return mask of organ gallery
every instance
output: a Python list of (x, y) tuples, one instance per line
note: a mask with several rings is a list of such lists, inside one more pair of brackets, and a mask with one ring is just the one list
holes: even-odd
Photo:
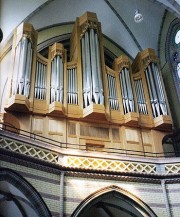
[(70, 41), (70, 57), (67, 61), (67, 51), (61, 43), (55, 43), (48, 47), (48, 57), (44, 56), (37, 51), (37, 40), (38, 34), (34, 29), (32, 25), (28, 23), (23, 23), (15, 30), (13, 38), (12, 57), (12, 71), (11, 81), (9, 87), (9, 97), (6, 104), (3, 116), (3, 122), (7, 125), (15, 127), (20, 131), (25, 130), (34, 134), (49, 138), (58, 141), (63, 144), (73, 144), (81, 149), (81, 145), (88, 150), (103, 150), (110, 148), (143, 152), (147, 152), (162, 153), (162, 139), (171, 132), (172, 124), (170, 112), (162, 78), (158, 59), (154, 50), (149, 48), (138, 53), (134, 61), (123, 55), (115, 58), (111, 68), (105, 64), (104, 51), (102, 40), (103, 36), (101, 26), (95, 13), (87, 12), (76, 19)]

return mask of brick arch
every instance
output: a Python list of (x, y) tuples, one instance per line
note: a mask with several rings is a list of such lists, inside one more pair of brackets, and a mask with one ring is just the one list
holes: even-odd
[[(5, 168), (1, 168), (0, 173), (0, 181), (4, 181), (9, 183), (12, 185), (22, 193), (23, 193), (28, 200), (23, 199), (24, 202), (30, 206), (39, 217), (52, 217), (50, 212), (47, 206), (42, 198), (35, 188), (19, 174), (10, 169)], [(14, 195), (10, 193), (6, 193), (5, 196), (11, 196), (18, 205), (20, 196), (14, 196)], [(24, 208), (19, 206), (21, 211), (24, 210), (22, 209)]]
[(125, 200), (130, 201), (140, 209), (143, 216), (152, 217), (157, 217), (157, 216), (151, 208), (139, 198), (130, 192), (120, 187), (113, 185), (106, 187), (99, 190), (91, 194), (82, 201), (75, 210), (71, 216), (72, 217), (77, 217), (86, 209), (92, 205), (97, 204), (95, 203), (99, 201), (97, 200), (102, 200), (102, 196), (103, 198), (106, 194), (109, 198), (110, 195), (121, 195)]

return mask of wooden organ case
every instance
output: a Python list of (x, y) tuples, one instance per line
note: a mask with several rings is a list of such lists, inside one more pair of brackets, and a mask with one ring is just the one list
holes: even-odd
[(102, 150), (106, 148), (115, 148), (138, 151), (155, 152), (163, 152), (162, 145), (162, 138), (171, 132), (172, 124), (167, 100), (159, 67), (158, 59), (153, 49), (147, 49), (139, 53), (132, 64), (127, 56), (121, 56), (115, 59), (112, 69), (105, 65), (102, 38), (101, 26), (95, 13), (87, 12), (76, 20), (70, 41), (70, 62), (67, 62), (67, 56), (63, 44), (56, 43), (49, 47), (48, 59), (37, 53), (37, 33), (30, 24), (25, 23), (19, 26), (15, 32), (12, 52), (14, 60), (11, 87), (11, 93), (5, 109), (4, 120), (5, 124), (12, 124), (18, 121), (19, 130), (26, 130), (39, 135), (65, 143), (70, 143), (78, 145), (86, 145), (88, 150)]

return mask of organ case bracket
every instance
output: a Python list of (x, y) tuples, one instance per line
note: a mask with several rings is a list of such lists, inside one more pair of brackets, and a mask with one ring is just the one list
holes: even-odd
[[(6, 111), (19, 111), (28, 113), (32, 112), (33, 102), (33, 98), (34, 86), (33, 82), (34, 78), (34, 74), (36, 63), (37, 40), (37, 31), (35, 31), (32, 25), (33, 24), (26, 23), (22, 23), (16, 28), (14, 32), (12, 49), (13, 59), (12, 77), (11, 84), (11, 92), (5, 108)], [(13, 77), (15, 73), (19, 81), (19, 83), (23, 84), (23, 90), (21, 91), (17, 91), (17, 88), (18, 84), (14, 84)], [(25, 45), (24, 48), (21, 42), (23, 39)], [(21, 50), (22, 56), (20, 56), (20, 48), (22, 51)], [(17, 59), (20, 59), (23, 63), (21, 64), (19, 60)], [(20, 70), (22, 74), (20, 76)], [(16, 87), (15, 90), (14, 92), (14, 87)], [(27, 54), (27, 58), (26, 60), (26, 56)], [(22, 60), (24, 57), (24, 61)], [(28, 60), (31, 59), (31, 61)]]

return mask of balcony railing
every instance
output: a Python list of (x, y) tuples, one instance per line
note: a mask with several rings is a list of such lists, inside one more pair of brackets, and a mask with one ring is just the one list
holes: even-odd
[[(16, 137), (16, 140), (20, 140), (24, 138), (29, 139), (25, 141), (30, 144), (35, 141), (34, 145), (41, 144), (42, 148), (45, 149), (55, 148), (56, 150), (67, 149), (85, 151), (91, 151), (98, 152), (106, 154), (110, 154), (128, 156), (132, 156), (147, 157), (156, 158), (173, 157), (178, 156), (180, 153), (176, 151), (176, 153), (174, 152), (164, 152), (160, 153), (150, 152), (141, 151), (124, 149), (114, 148), (108, 148), (104, 147), (102, 148), (100, 147), (96, 148), (96, 146), (91, 146), (89, 149), (89, 146), (80, 144), (76, 144), (64, 142), (62, 142), (45, 137), (37, 134), (20, 129), (14, 127), (6, 124), (0, 123), (0, 135), (2, 131), (6, 133), (6, 135), (13, 136), (17, 136), (18, 134), (18, 137)], [(48, 143), (48, 148), (47, 146)]]

